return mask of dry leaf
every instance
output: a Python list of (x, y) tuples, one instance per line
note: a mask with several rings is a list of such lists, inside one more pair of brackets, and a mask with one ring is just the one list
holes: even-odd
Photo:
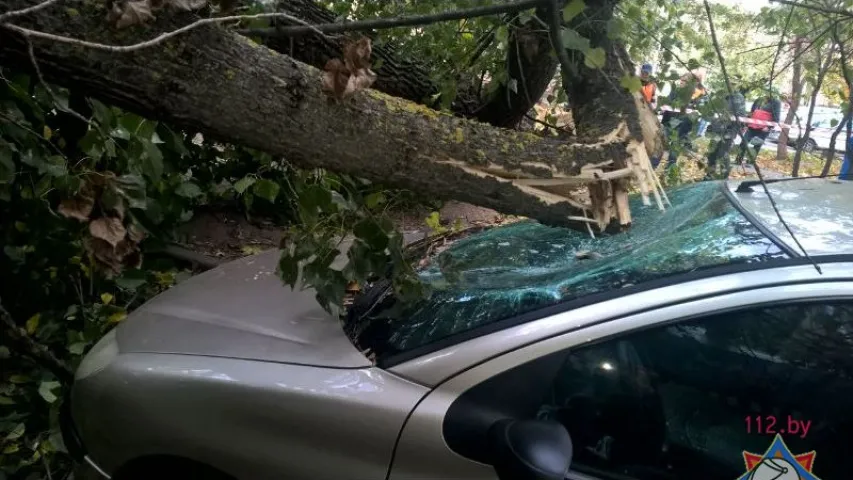
[(335, 98), (339, 100), (343, 99), (347, 87), (350, 74), (349, 70), (345, 67), (344, 63), (339, 59), (330, 59), (326, 64), (325, 69), (325, 73), (323, 77), (323, 90)]
[(115, 248), (107, 242), (99, 238), (89, 237), (84, 244), (85, 248), (101, 268), (108, 276), (121, 274), (121, 262), (115, 253)]
[(128, 239), (137, 244), (142, 241), (146, 237), (145, 232), (135, 225), (136, 224), (131, 223), (127, 229), (127, 233)]
[(152, 12), (150, 0), (137, 0), (135, 1), (119, 1), (114, 3), (107, 19), (119, 29), (135, 25), (144, 23), (155, 18)]
[(59, 205), (58, 212), (62, 215), (68, 218), (74, 218), (83, 221), (87, 221), (93, 209), (94, 203), (94, 196), (89, 192), (85, 192), (81, 191), (80, 194), (72, 198), (62, 200)]
[(165, 4), (179, 10), (188, 11), (192, 11), (197, 10), (203, 7), (207, 4), (207, 0), (160, 0)]
[(371, 40), (367, 37), (361, 37), (359, 40), (348, 43), (344, 46), (344, 61), (347, 68), (350, 72), (355, 72), (361, 69), (370, 69), (370, 56), (372, 51)]
[(138, 245), (126, 239), (119, 242), (116, 247), (101, 238), (89, 237), (84, 244), (86, 249), (95, 260), (97, 264), (104, 272), (109, 277), (119, 275), (123, 268), (138, 268), (141, 264), (142, 257)]
[(373, 84), (376, 79), (376, 75), (372, 71), (363, 69), (358, 71), (358, 73), (350, 76), (344, 93), (344, 97), (347, 97), (360, 90), (369, 88)]
[(339, 59), (331, 59), (326, 63), (322, 86), (324, 91), (340, 101), (356, 92), (370, 87), (375, 81), (377, 77), (375, 73), (370, 70), (371, 40), (365, 36), (356, 41), (350, 42), (344, 46), (343, 61)]
[(92, 221), (89, 225), (90, 234), (94, 237), (105, 241), (115, 248), (123, 240), (127, 232), (120, 219), (113, 217), (102, 217)]

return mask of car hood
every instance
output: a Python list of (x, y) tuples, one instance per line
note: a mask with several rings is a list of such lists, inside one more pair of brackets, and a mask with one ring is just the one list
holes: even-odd
[(117, 331), (120, 352), (154, 352), (226, 357), (274, 362), (348, 368), (369, 367), (370, 361), (355, 348), (342, 330), (340, 321), (324, 311), (315, 300), (313, 290), (293, 291), (283, 283), (275, 272), (280, 252), (276, 249), (231, 262), (189, 279), (155, 297), (133, 312)]

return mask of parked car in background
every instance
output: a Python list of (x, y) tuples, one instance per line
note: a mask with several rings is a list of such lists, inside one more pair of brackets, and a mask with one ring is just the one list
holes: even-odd
[[(664, 213), (633, 198), (634, 224), (629, 233), (591, 238), (587, 233), (521, 222), (470, 235), (426, 257), (419, 272), (434, 293), (419, 303), (396, 310), (384, 284), (368, 286), (342, 321), (320, 310), (311, 291), (290, 291), (276, 275), (277, 250), (229, 263), (179, 284), (140, 307), (85, 355), (61, 418), (65, 442), (72, 455), (87, 459), (115, 480), (147, 479), (340, 480), (690, 479), (781, 478), (782, 467), (795, 478), (847, 479), (853, 454), (853, 210), (853, 183), (820, 179), (796, 179), (768, 184), (781, 212), (810, 257), (806, 257), (778, 218), (762, 188), (749, 181), (693, 184), (670, 191), (671, 206)], [(780, 430), (791, 454), (767, 447)], [(762, 475), (745, 473), (744, 461), (758, 457)]]
[[(812, 128), (808, 139), (803, 139), (805, 132), (804, 126), (808, 113), (808, 109), (798, 111), (798, 118), (794, 120), (793, 124), (789, 131), (787, 145), (796, 147), (800, 142), (805, 152), (813, 152), (817, 150), (825, 150), (830, 148), (831, 138), (838, 125), (843, 119), (843, 114), (837, 109), (825, 109), (821, 111), (816, 111), (812, 120)], [(774, 128), (768, 137), (769, 141), (778, 143), (781, 132), (781, 128)], [(836, 141), (836, 150), (843, 150), (845, 134), (842, 130)], [(783, 120), (788, 112), (784, 111), (782, 115)]]

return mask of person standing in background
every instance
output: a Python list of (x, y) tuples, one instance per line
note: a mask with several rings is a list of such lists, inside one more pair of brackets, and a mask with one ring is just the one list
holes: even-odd
[(731, 79), (734, 92), (729, 96), (725, 96), (730, 110), (724, 113), (718, 121), (720, 129), (720, 138), (713, 141), (709, 149), (708, 159), (705, 179), (709, 180), (717, 177), (717, 164), (722, 161), (722, 178), (727, 178), (730, 170), (729, 153), (740, 128), (739, 120), (733, 117), (741, 117), (746, 115), (746, 102), (745, 97), (746, 89), (741, 84), (741, 79), (738, 75)]
[[(756, 159), (765, 140), (771, 131), (772, 127), (760, 122), (774, 122), (778, 124), (781, 116), (781, 103), (778, 98), (774, 98), (770, 95), (765, 95), (754, 102), (751, 109), (750, 118), (758, 122), (747, 122), (747, 128), (742, 141), (738, 158), (738, 163), (743, 163), (743, 160), (747, 153), (747, 149), (749, 145), (753, 146)], [(755, 158), (750, 158), (748, 163), (753, 163)]]
[(640, 72), (640, 79), (642, 83), (642, 87), (641, 92), (643, 97), (653, 110), (656, 110), (657, 106), (657, 84), (653, 77), (653, 67), (649, 62), (642, 65)]
[[(674, 136), (678, 146), (670, 144), (668, 157), (666, 161), (669, 168), (675, 165), (678, 155), (678, 148), (690, 148), (689, 136), (695, 123), (684, 110), (689, 109), (695, 109), (706, 94), (706, 90), (703, 84), (704, 72), (700, 69), (696, 69), (683, 75), (672, 89), (669, 98), (675, 109), (679, 107), (679, 111), (667, 111), (663, 113), (662, 125), (667, 131), (667, 138)], [(657, 168), (659, 161), (652, 160), (653, 167)]]

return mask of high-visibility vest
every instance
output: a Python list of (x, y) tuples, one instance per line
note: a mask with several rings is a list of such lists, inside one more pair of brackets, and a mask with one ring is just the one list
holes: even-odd
[(650, 82), (642, 87), (642, 94), (647, 103), (652, 103), (655, 101), (656, 91), (656, 83)]
[[(758, 108), (751, 113), (750, 118), (755, 120), (759, 120), (767, 122), (773, 122), (773, 117), (771, 112)], [(747, 122), (747, 126), (752, 129), (763, 129), (769, 126), (755, 122)]]

